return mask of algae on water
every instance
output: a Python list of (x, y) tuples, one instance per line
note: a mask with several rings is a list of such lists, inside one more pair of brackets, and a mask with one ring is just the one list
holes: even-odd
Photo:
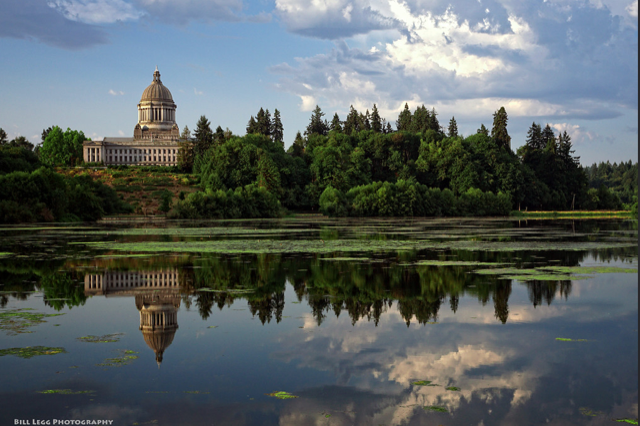
[(296, 396), (284, 391), (276, 391), (278, 392), (273, 392), (265, 395), (281, 399), (291, 399), (298, 398), (298, 396)]
[(0, 357), (2, 356), (11, 355), (26, 359), (31, 358), (35, 356), (46, 355), (53, 355), (63, 353), (67, 353), (65, 349), (61, 347), (55, 347), (36, 346), (32, 347), (16, 348), (0, 349)]

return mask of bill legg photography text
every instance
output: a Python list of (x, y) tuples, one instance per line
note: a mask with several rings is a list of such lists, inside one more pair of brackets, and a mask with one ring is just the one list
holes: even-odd
[(28, 420), (18, 419), (14, 419), (14, 425), (28, 426), (47, 425), (63, 425), (67, 426), (78, 425), (111, 425), (113, 422), (113, 420), (64, 420), (60, 419), (38, 420), (34, 419)]

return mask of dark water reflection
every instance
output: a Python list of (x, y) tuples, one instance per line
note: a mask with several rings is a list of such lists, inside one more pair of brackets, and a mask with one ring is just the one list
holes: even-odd
[[(14, 237), (30, 241), (23, 257), (0, 258), (0, 313), (27, 308), (46, 313), (63, 313), (14, 336), (0, 329), (0, 349), (38, 345), (64, 347), (68, 353), (24, 359), (1, 355), (2, 376), (0, 424), (14, 424), (14, 419), (113, 419), (115, 425), (149, 424), (170, 425), (595, 425), (615, 424), (613, 419), (638, 417), (638, 274), (604, 272), (583, 280), (522, 281), (472, 273), (478, 266), (420, 266), (417, 262), (431, 259), (502, 263), (514, 267), (600, 265), (637, 268), (637, 247), (566, 251), (477, 252), (456, 250), (368, 254), (368, 260), (340, 260), (339, 255), (284, 254), (124, 256), (91, 253), (67, 243), (81, 238), (73, 233), (60, 244), (59, 253), (73, 253), (55, 260), (32, 256), (36, 238), (16, 231)], [(116, 368), (95, 365), (130, 350), (140, 358)], [(113, 343), (88, 343), (77, 338), (89, 335), (100, 336), (123, 332)], [(91, 394), (53, 395), (36, 393), (48, 389), (92, 390)], [(280, 401), (264, 394), (285, 390), (300, 398)], [(413, 386), (417, 380), (427, 380), (439, 386)], [(423, 409), (429, 406), (445, 407), (447, 414)], [(573, 342), (557, 341), (557, 337), (588, 340)]]

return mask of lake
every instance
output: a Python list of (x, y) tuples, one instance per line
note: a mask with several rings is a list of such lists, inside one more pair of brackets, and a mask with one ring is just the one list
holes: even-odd
[(275, 220), (135, 223), (0, 227), (0, 426), (18, 421), (113, 420), (113, 425), (591, 425), (638, 424), (638, 237), (636, 220), (398, 219), (334, 220), (314, 215)]

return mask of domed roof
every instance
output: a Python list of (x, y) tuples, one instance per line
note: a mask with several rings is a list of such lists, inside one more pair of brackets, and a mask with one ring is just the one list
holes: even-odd
[(156, 69), (153, 75), (153, 81), (144, 91), (141, 98), (141, 102), (148, 101), (166, 101), (173, 102), (173, 99), (171, 93), (168, 88), (163, 85), (160, 79), (160, 74), (156, 66)]

